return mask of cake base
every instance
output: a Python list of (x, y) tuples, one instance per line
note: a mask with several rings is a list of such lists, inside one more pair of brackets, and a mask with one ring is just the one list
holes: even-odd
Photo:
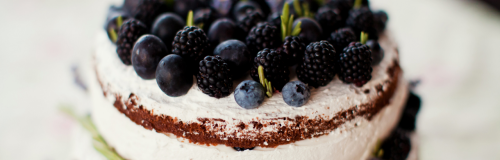
[[(253, 150), (238, 152), (232, 148), (223, 145), (211, 146), (192, 144), (187, 140), (178, 138), (174, 135), (158, 133), (154, 130), (150, 130), (144, 129), (144, 127), (133, 122), (126, 116), (113, 107), (113, 103), (102, 96), (102, 91), (99, 85), (95, 82), (90, 85), (93, 105), (92, 111), (92, 117), (94, 122), (100, 122), (95, 125), (102, 135), (111, 146), (115, 147), (115, 150), (126, 159), (151, 159), (202, 160), (213, 160), (234, 159), (245, 160), (264, 159), (287, 160), (298, 159), (305, 160), (309, 159), (314, 160), (328, 160), (333, 158), (341, 160), (366, 159), (370, 157), (376, 143), (388, 136), (399, 120), (401, 112), (404, 107), (408, 94), (408, 85), (406, 81), (400, 81), (394, 94), (390, 101), (389, 105), (386, 106), (370, 120), (360, 117), (346, 123), (334, 130), (331, 134), (309, 139), (298, 141), (294, 143), (279, 146), (275, 148), (264, 148), (258, 147)], [(402, 79), (401, 75), (398, 76)]]

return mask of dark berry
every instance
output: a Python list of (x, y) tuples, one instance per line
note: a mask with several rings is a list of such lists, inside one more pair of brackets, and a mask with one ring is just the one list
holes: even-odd
[(368, 46), (365, 45), (358, 42), (351, 42), (348, 47), (344, 48), (343, 52), (340, 55), (338, 60), (339, 70), (339, 77), (343, 82), (348, 84), (353, 83), (357, 86), (360, 87), (367, 83), (372, 77), (371, 75), (372, 71), (371, 62), (372, 64), (371, 51)]
[(213, 22), (219, 18), (220, 16), (216, 9), (210, 8), (201, 8), (195, 11), (194, 14), (194, 24), (201, 27), (205, 32), (209, 32), (208, 31)]
[(182, 18), (175, 14), (170, 12), (171, 13), (166, 13), (162, 14), (157, 18), (153, 24), (152, 29), (152, 34), (156, 35), (157, 36), (164, 42), (166, 46), (170, 49), (172, 43), (177, 32), (182, 29), (184, 28), (185, 24), (184, 20)]
[(154, 79), (156, 71), (158, 64), (162, 58), (169, 54), (169, 51), (163, 42), (157, 37), (153, 35), (144, 35), (138, 39), (133, 48), (132, 53), (132, 64), (134, 69), (139, 76), (144, 79)]
[(319, 42), (315, 42), (308, 45), (306, 49), (302, 63), (298, 67), (296, 71), (298, 79), (303, 82), (311, 86), (316, 88), (320, 86), (326, 86), (330, 82), (331, 82), (336, 74), (336, 59), (337, 55), (336, 51), (332, 45), (326, 41), (321, 41)]
[(233, 75), (233, 78), (239, 78), (244, 76), (247, 75), (248, 70), (251, 68), (252, 64), (253, 57), (247, 47), (244, 43), (238, 40), (228, 40), (221, 43), (216, 47), (214, 51), (214, 55), (218, 55), (219, 56), (229, 65), (229, 69), (231, 70), (231, 75)]
[[(130, 17), (130, 14), (127, 13), (123, 8), (124, 7), (119, 6), (111, 5), (108, 10), (108, 12), (106, 18), (106, 22), (108, 22), (112, 19), (118, 16), (126, 17)], [(119, 27), (118, 28), (119, 30)]]
[(118, 55), (123, 63), (127, 65), (131, 65), (131, 52), (133, 48), (134, 44), (139, 37), (143, 35), (148, 33), (148, 30), (146, 26), (141, 22), (137, 20), (133, 19), (128, 19), (130, 20), (125, 21), (120, 28), (118, 35), (117, 46), (117, 51)]
[(289, 68), (283, 63), (283, 59), (280, 51), (275, 50), (266, 48), (259, 52), (254, 59), (253, 66), (251, 70), (251, 77), (256, 81), (260, 81), (258, 71), (258, 67), (261, 66), (264, 68), (264, 75), (267, 80), (271, 82), (272, 87), (276, 90), (280, 91), (286, 83), (290, 80), (289, 73)]
[(195, 11), (200, 8), (204, 8), (209, 7), (209, 0), (176, 0), (173, 8), (174, 12), (178, 14), (181, 17), (187, 17), (189, 11)]
[(324, 6), (326, 7), (321, 7), (315, 17), (316, 20), (320, 25), (323, 30), (323, 32), (326, 36), (324, 37), (328, 37), (329, 34), (336, 30), (344, 25), (343, 23), (344, 23), (341, 16), (332, 9), (328, 7)]
[(252, 11), (248, 11), (241, 21), (238, 22), (238, 26), (242, 31), (244, 35), (247, 35), (248, 33), (251, 29), (253, 27), (264, 20), (263, 16), (258, 12)]
[(132, 15), (136, 12), (135, 11), (138, 7), (141, 0), (124, 0), (123, 7), (124, 11), (129, 15)]
[(378, 65), (382, 60), (384, 56), (384, 51), (381, 47), (379, 43), (375, 40), (368, 40), (366, 43), (367, 46), (371, 49), (372, 55), (372, 66)]
[(374, 27), (378, 34), (382, 33), (385, 30), (387, 21), (388, 21), (388, 16), (386, 12), (384, 11), (378, 11), (373, 13), (374, 15)]
[(204, 56), (208, 54), (209, 46), (208, 39), (204, 31), (196, 27), (190, 26), (186, 26), (185, 28), (177, 32), (173, 42), (172, 43), (172, 53), (179, 55), (185, 59), (189, 64), (190, 69), (195, 73), (197, 69), (198, 62), (204, 58)]
[[(106, 31), (108, 35), (108, 38), (114, 43), (116, 43), (119, 30), (121, 26), (121, 25), (118, 24), (119, 18), (121, 18), (121, 23), (125, 22), (124, 21), (128, 20), (129, 17), (122, 15), (115, 15), (117, 16), (113, 17), (107, 21), (105, 28)], [(113, 32), (115, 33), (112, 33)], [(115, 36), (117, 37), (114, 37)]]
[(257, 3), (250, 1), (240, 1), (234, 4), (236, 5), (232, 8), (232, 9), (231, 13), (233, 17), (237, 22), (243, 20), (243, 19), (249, 11), (250, 12), (257, 12), (261, 14), (259, 15), (265, 16), (263, 11), (262, 11), (260, 7)]
[(234, 97), (237, 104), (243, 108), (248, 109), (252, 109), (256, 108), (263, 103), (265, 96), (265, 90), (263, 86), (258, 82), (251, 80), (245, 80), (238, 85), (235, 90)]
[(351, 0), (330, 0), (330, 1), (326, 3), (326, 7), (327, 6), (333, 9), (342, 17), (343, 21), (345, 21), (349, 15), (349, 11), (353, 8), (354, 2)]
[[(279, 12), (275, 12), (269, 16), (267, 20), (268, 21), (270, 25), (277, 26), (281, 26), (281, 13)], [(281, 31), (281, 27), (278, 27), (278, 30)]]
[(313, 19), (305, 17), (301, 17), (303, 18), (296, 19), (293, 24), (293, 29), (297, 25), (300, 20), (301, 22), (301, 27), (300, 25), (301, 31), (299, 35), (299, 36), (305, 43), (306, 44), (310, 44), (308, 43), (319, 41), (323, 36), (323, 31), (320, 25)]
[(352, 29), (348, 28), (342, 28), (332, 33), (328, 39), (329, 42), (334, 46), (336, 50), (341, 51), (346, 47), (352, 42), (356, 42), (357, 41), (357, 37)]
[(158, 85), (163, 92), (169, 96), (176, 97), (184, 95), (188, 92), (191, 87), (193, 83), (193, 77), (191, 73), (187, 70), (188, 64), (182, 57), (174, 54), (171, 54), (164, 57), (159, 63), (156, 72), (156, 80)]
[(211, 47), (215, 47), (220, 44), (220, 43), (230, 39), (242, 39), (243, 35), (242, 34), (238, 32), (238, 28), (235, 23), (231, 20), (227, 18), (223, 18), (215, 21), (210, 28), (208, 32), (208, 36), (209, 42)]
[(259, 5), (260, 11), (261, 9), (264, 17), (265, 18), (271, 13), (271, 9), (270, 5), (269, 5), (267, 0), (249, 0), (256, 3)]
[(256, 147), (248, 148), (234, 147), (233, 147), (236, 151), (243, 151), (248, 150), (252, 150)]
[(140, 1), (133, 15), (134, 18), (144, 23), (146, 26), (151, 27), (154, 21), (158, 15), (167, 11), (166, 8), (165, 4), (160, 0), (140, 0)]
[(206, 94), (212, 97), (219, 98), (225, 97), (231, 94), (231, 90), (233, 86), (233, 82), (230, 73), (229, 67), (220, 56), (207, 56), (199, 62), (199, 71), (196, 77), (198, 86), (201, 91)]
[[(298, 13), (295, 9), (294, 4), (293, 4), (295, 0), (284, 0), (277, 6), (279, 6), (279, 10), (281, 13), (284, 5), (284, 3), (288, 3), (289, 7), (289, 13), (295, 17), (297, 17), (295, 18), (307, 16), (303, 14), (305, 13), (304, 9), (309, 9), (307, 10), (311, 13), (316, 13), (316, 12), (320, 6), (316, 0), (297, 0), (299, 2), (299, 5), (302, 13)], [(307, 8), (305, 8), (306, 3), (309, 7)]]
[[(374, 28), (373, 29), (374, 23), (374, 18), (373, 14), (368, 7), (362, 7), (357, 9), (353, 9), (349, 12), (349, 16), (346, 21), (346, 26), (352, 28), (356, 35), (360, 35), (361, 32), (369, 33), (373, 32)], [(372, 37), (376, 35), (370, 35)]]
[(305, 44), (300, 37), (294, 36), (287, 36), (284, 41), (283, 44), (281, 52), (283, 54), (284, 62), (286, 65), (291, 66), (297, 64), (302, 61), (306, 46)]
[(289, 82), (284, 86), (282, 91), (283, 97), (283, 99), (289, 106), (300, 107), (307, 103), (311, 95), (311, 93), (309, 87), (304, 83), (300, 81), (292, 81), (294, 82)]
[(383, 142), (380, 148), (381, 149), (383, 150), (383, 154), (382, 159), (391, 160), (405, 160), (407, 157), (410, 151), (411, 147), (411, 142), (406, 132), (398, 130), (396, 130)]
[(414, 130), (416, 125), (415, 125), (418, 112), (419, 112), (421, 105), (421, 99), (414, 93), (410, 91), (409, 97), (408, 98), (400, 121), (398, 125), (398, 128), (408, 131), (412, 131)]
[(266, 22), (261, 22), (252, 28), (246, 38), (246, 43), (252, 54), (254, 55), (259, 51), (264, 49), (265, 48), (277, 48), (280, 44), (280, 34), (276, 26), (273, 26)]

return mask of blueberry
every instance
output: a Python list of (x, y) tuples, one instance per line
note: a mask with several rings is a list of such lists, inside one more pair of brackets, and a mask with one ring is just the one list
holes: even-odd
[(239, 78), (244, 76), (250, 68), (252, 63), (252, 56), (245, 43), (238, 40), (228, 40), (221, 43), (216, 47), (214, 51), (214, 55), (218, 55), (228, 64), (233, 76), (233, 78)]
[(208, 31), (208, 37), (210, 45), (214, 47), (218, 45), (220, 43), (230, 39), (239, 39), (243, 37), (237, 31), (237, 26), (232, 20), (225, 18), (221, 18), (223, 19), (219, 19), (212, 23), (209, 30)]
[(234, 97), (237, 103), (237, 104), (246, 109), (252, 109), (256, 108), (263, 103), (265, 95), (265, 91), (262, 85), (259, 83), (255, 81), (251, 80), (247, 80), (242, 82), (237, 86), (235, 90)]
[(209, 0), (175, 0), (175, 2), (173, 8), (174, 12), (178, 14), (180, 16), (184, 18), (186, 18), (188, 14), (189, 11), (195, 11), (200, 8), (209, 7)]
[(185, 24), (184, 20), (179, 16), (173, 13), (164, 13), (159, 16), (158, 16), (153, 24), (152, 30), (151, 33), (157, 36), (164, 42), (167, 47), (171, 49), (171, 46), (174, 39), (178, 31), (184, 28)]
[(264, 14), (260, 7), (256, 2), (250, 1), (240, 1), (235, 4), (235, 6), (231, 9), (233, 9), (232, 12), (233, 19), (236, 21), (242, 21), (246, 14), (249, 10), (258, 12), (266, 17), (267, 17), (267, 14)]
[(139, 76), (144, 79), (154, 79), (156, 70), (158, 64), (162, 58), (169, 54), (169, 51), (163, 42), (157, 37), (153, 35), (142, 35), (136, 42), (133, 48), (132, 53), (132, 64), (134, 69)]
[(248, 150), (252, 150), (256, 147), (249, 148), (235, 147), (232, 148), (235, 149), (237, 151), (243, 151)]
[(284, 101), (290, 106), (299, 107), (307, 103), (311, 95), (309, 87), (301, 81), (291, 81), (293, 82), (289, 82), (283, 87), (282, 92)]
[(301, 31), (301, 32), (299, 35), (300, 38), (304, 41), (306, 45), (312, 42), (315, 42), (321, 40), (321, 37), (323, 37), (322, 33), (323, 33), (322, 29), (318, 22), (316, 20), (306, 17), (301, 17), (303, 18), (299, 18), (294, 21), (293, 26), (294, 27), (298, 24), (299, 20), (301, 23), (301, 27), (300, 25)]
[(181, 56), (174, 54), (170, 54), (162, 59), (158, 65), (156, 72), (156, 80), (158, 85), (163, 92), (169, 96), (176, 97), (184, 95), (188, 92), (191, 87), (193, 83), (193, 76), (190, 71), (185, 68), (188, 68), (188, 64)]
[[(112, 17), (108, 17), (108, 19), (106, 23), (105, 29), (106, 33), (107, 31), (108, 37), (113, 43), (116, 43), (116, 39), (113, 39), (113, 32), (112, 34), (111, 31), (112, 29), (114, 33), (114, 36), (118, 36), (119, 30), (122, 24), (118, 25), (118, 20), (119, 16), (122, 20), (122, 23), (126, 20), (130, 18), (124, 14), (115, 13)], [(116, 37), (114, 37), (114, 38), (118, 38)]]
[(194, 24), (203, 28), (200, 28), (206, 32), (210, 27), (212, 23), (220, 17), (220, 15), (216, 9), (209, 7), (207, 8), (201, 8), (195, 11), (194, 14)]
[(370, 47), (370, 48), (372, 52), (372, 66), (378, 65), (382, 60), (384, 56), (384, 51), (376, 40), (368, 40), (366, 43), (367, 46)]

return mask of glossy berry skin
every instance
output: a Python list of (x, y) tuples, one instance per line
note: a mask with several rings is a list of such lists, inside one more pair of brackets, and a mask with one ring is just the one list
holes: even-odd
[(172, 53), (179, 55), (185, 59), (189, 64), (190, 70), (196, 73), (198, 67), (198, 62), (204, 58), (209, 52), (209, 44), (208, 39), (203, 30), (196, 27), (190, 26), (186, 26), (185, 28), (177, 32), (172, 43)]
[(342, 28), (330, 34), (330, 36), (328, 39), (329, 42), (334, 46), (337, 51), (341, 51), (351, 43), (357, 41), (357, 37), (352, 29), (348, 28)]
[(252, 109), (256, 108), (262, 104), (264, 100), (265, 96), (265, 90), (263, 86), (258, 82), (251, 80), (246, 80), (242, 82), (236, 87), (234, 94), (234, 97), (237, 104), (243, 108), (248, 109)]
[(258, 52), (266, 48), (277, 48), (280, 44), (280, 34), (276, 26), (273, 26), (266, 22), (261, 22), (252, 28), (246, 38), (246, 43), (252, 54), (254, 55)]
[(312, 42), (320, 41), (323, 36), (323, 31), (321, 27), (316, 20), (309, 18), (305, 17), (301, 17), (301, 18), (295, 20), (293, 24), (293, 27), (295, 27), (300, 20), (302, 22), (301, 27), (301, 32), (299, 35), (299, 37), (306, 43), (304, 44), (308, 44)]
[(169, 49), (171, 49), (171, 45), (177, 32), (185, 27), (185, 22), (181, 17), (174, 13), (170, 12), (167, 13), (164, 13), (159, 16), (158, 17), (153, 24), (152, 28), (151, 33), (159, 37)]
[(383, 156), (381, 157), (382, 159), (393, 160), (403, 160), (407, 159), (409, 153), (411, 148), (411, 142), (409, 137), (406, 132), (400, 130), (396, 130), (382, 143), (380, 147), (383, 151)]
[(298, 79), (312, 87), (326, 86), (330, 82), (332, 81), (336, 74), (336, 68), (335, 63), (336, 65), (337, 52), (331, 44), (326, 41), (321, 41), (319, 42), (315, 42), (308, 45), (306, 49), (302, 63), (298, 66), (296, 71)]
[(289, 66), (292, 66), (301, 62), (303, 57), (306, 46), (305, 44), (300, 37), (294, 36), (287, 36), (284, 41), (283, 44), (281, 52), (283, 55), (284, 59), (284, 63)]
[(250, 148), (243, 148), (237, 147), (233, 147), (233, 149), (237, 150), (235, 151), (241, 151), (252, 150), (256, 147)]
[(373, 13), (374, 15), (374, 27), (378, 34), (382, 33), (385, 30), (387, 21), (388, 21), (388, 16), (386, 12), (384, 11), (378, 11)]
[(203, 93), (211, 97), (220, 98), (225, 97), (231, 94), (231, 90), (233, 86), (233, 83), (229, 68), (222, 58), (218, 56), (207, 56), (199, 62), (199, 71), (196, 76), (198, 87)]
[(138, 20), (142, 22), (149, 28), (151, 27), (153, 23), (157, 16), (167, 11), (167, 6), (160, 0), (140, 0), (138, 5), (134, 12), (133, 17)]
[(329, 34), (336, 30), (344, 25), (342, 19), (342, 17), (332, 9), (328, 7), (324, 6), (319, 9), (317, 15), (316, 13), (315, 19), (320, 25), (323, 30), (323, 32), (326, 36), (324, 37), (328, 37)]
[(185, 19), (187, 16), (190, 10), (195, 11), (200, 8), (206, 8), (210, 6), (209, 4), (209, 0), (176, 0), (173, 7), (174, 12)]
[[(369, 33), (373, 33), (374, 29), (374, 18), (373, 14), (369, 8), (365, 7), (362, 7), (357, 9), (353, 9), (349, 12), (349, 16), (346, 21), (346, 26), (352, 28), (355, 33), (359, 38), (360, 33), (362, 32)], [(375, 37), (378, 35), (368, 35), (371, 37)]]
[[(110, 31), (110, 29), (113, 29), (117, 35), (121, 26), (118, 26), (117, 23), (118, 16), (122, 16), (122, 22), (128, 20), (129, 18), (128, 16), (122, 15), (115, 15), (115, 16), (109, 19), (106, 23), (105, 29), (107, 34), (108, 34), (108, 38), (112, 41), (112, 37)], [(115, 42), (114, 42), (112, 43), (117, 43)]]
[(125, 65), (131, 65), (131, 53), (134, 45), (137, 39), (141, 36), (148, 33), (148, 30), (146, 26), (141, 22), (137, 20), (133, 19), (129, 19), (123, 23), (118, 33), (117, 48), (117, 52), (120, 59)]
[(343, 52), (339, 56), (338, 62), (339, 68), (339, 77), (343, 82), (348, 84), (352, 83), (359, 87), (360, 87), (367, 83), (372, 78), (371, 74), (373, 70), (371, 66), (372, 60), (371, 55), (371, 51), (368, 46), (365, 45), (358, 42), (351, 42), (348, 47), (344, 48)]
[(289, 106), (300, 107), (307, 103), (311, 95), (311, 93), (309, 87), (304, 83), (300, 81), (292, 81), (294, 82), (289, 82), (284, 86), (282, 91), (283, 99)]
[(241, 21), (249, 11), (257, 12), (264, 16), (264, 12), (263, 12), (258, 4), (252, 1), (238, 1), (234, 6), (231, 11), (232, 17), (236, 22)]
[(125, 12), (129, 15), (133, 15), (135, 12), (136, 8), (138, 8), (139, 2), (142, 0), (124, 0), (123, 7), (124, 12)]
[(219, 56), (229, 65), (229, 69), (231, 70), (231, 75), (235, 78), (240, 78), (246, 76), (248, 72), (252, 65), (253, 57), (245, 44), (246, 43), (240, 42), (242, 41), (231, 39), (233, 40), (228, 40), (223, 42), (216, 47), (214, 51), (214, 55), (218, 55)]
[(375, 66), (379, 64), (382, 60), (384, 56), (384, 52), (383, 48), (381, 48), (380, 44), (375, 40), (368, 40), (366, 43), (366, 44), (370, 49), (372, 53), (372, 66)]
[(198, 26), (202, 26), (202, 28), (205, 32), (209, 32), (208, 31), (213, 22), (219, 18), (220, 16), (220, 15), (217, 10), (210, 7), (206, 8), (201, 8), (195, 11), (194, 14), (194, 24)]
[(271, 86), (276, 90), (280, 91), (286, 83), (290, 80), (289, 73), (289, 68), (283, 63), (283, 59), (281, 54), (279, 50), (278, 51), (271, 49), (266, 48), (259, 52), (254, 59), (253, 66), (251, 70), (251, 77), (256, 81), (260, 81), (258, 71), (258, 66), (262, 66), (264, 70), (264, 75), (267, 80), (271, 82)]
[(227, 18), (223, 18), (215, 21), (212, 25), (208, 31), (208, 36), (209, 42), (211, 47), (215, 47), (221, 43), (227, 40), (232, 39), (242, 39), (242, 36), (243, 37), (239, 31), (239, 29), (235, 23), (231, 20)]
[(132, 53), (132, 65), (135, 71), (141, 78), (146, 79), (154, 79), (156, 75), (156, 71), (158, 64), (162, 58), (169, 54), (169, 51), (163, 42), (157, 37), (153, 35), (144, 35), (138, 39), (133, 48)]
[(187, 69), (188, 64), (180, 55), (171, 54), (164, 57), (159, 63), (156, 72), (156, 80), (158, 85), (163, 92), (169, 96), (174, 97), (178, 97), (184, 95), (188, 92), (191, 87), (193, 83), (193, 77), (191, 73)]

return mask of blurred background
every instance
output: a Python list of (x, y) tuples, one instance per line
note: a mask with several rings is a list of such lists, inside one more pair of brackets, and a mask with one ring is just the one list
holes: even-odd
[[(416, 90), (423, 100), (423, 106), (418, 117), (417, 128), (420, 139), (419, 155), (421, 160), (464, 159), (500, 159), (500, 48), (500, 12), (482, 1), (436, 0), (371, 0), (373, 8), (386, 10), (389, 15), (389, 29), (399, 44), (402, 65), (407, 80), (421, 80)], [(69, 105), (85, 109), (89, 104), (85, 92), (78, 88), (73, 79), (74, 68), (94, 50), (96, 34), (103, 28), (107, 9), (112, 4), (120, 4), (122, 0), (31, 0), (15, 1), (1, 0), (0, 5), (0, 135), (0, 159), (39, 159), (50, 160), (69, 159), (79, 125), (67, 116), (57, 111), (60, 105)], [(497, 4), (499, 0), (484, 0)]]

